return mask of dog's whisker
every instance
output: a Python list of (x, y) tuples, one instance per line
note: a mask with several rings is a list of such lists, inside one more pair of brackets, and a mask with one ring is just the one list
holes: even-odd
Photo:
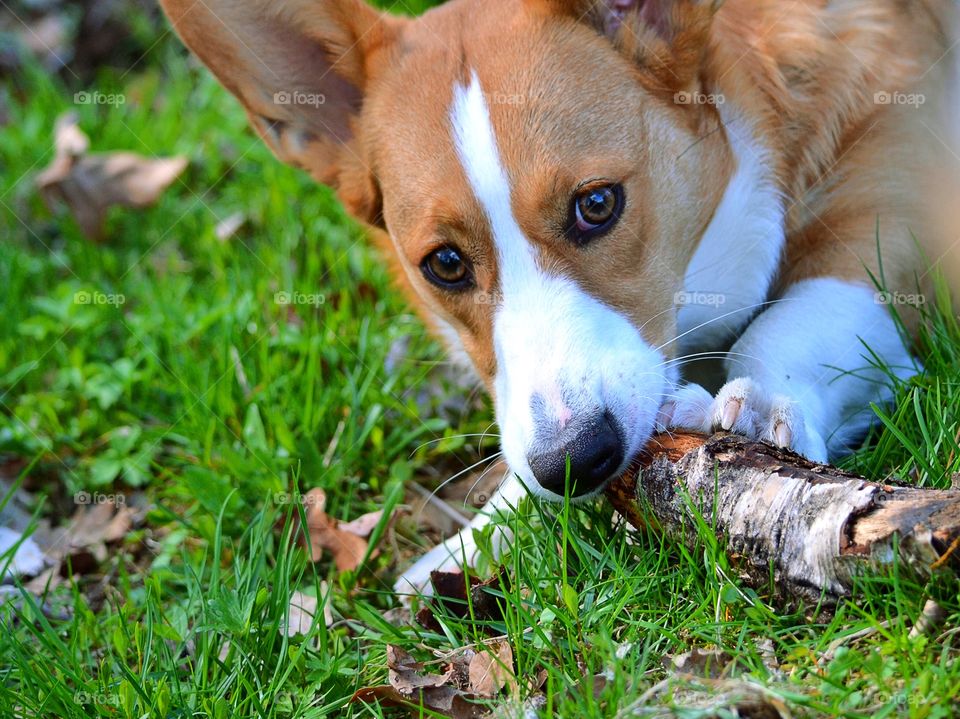
[(658, 318), (675, 310), (672, 306), (648, 318), (638, 329), (639, 332), (642, 332), (645, 327), (651, 322)]
[(739, 352), (727, 351), (710, 351), (706, 352), (691, 353), (665, 361), (655, 366), (658, 368), (662, 367), (689, 363), (700, 360), (711, 359), (727, 359), (732, 357), (736, 357), (757, 360), (762, 359), (754, 355)]
[[(429, 497), (437, 497), (439, 500), (438, 494), (443, 488), (465, 474), (486, 463), (490, 463), (502, 456), (502, 451), (499, 451), (489, 456), (482, 458), (473, 464), (465, 468), (442, 482), (433, 490), (429, 493)], [(416, 518), (419, 519), (420, 515), (419, 513)]]
[(761, 307), (766, 308), (775, 304), (788, 301), (787, 299), (775, 299), (772, 300), (751, 304), (728, 312), (701, 323), (683, 332), (655, 348), (655, 351), (660, 351), (669, 345), (698, 330), (739, 313), (750, 311)]
[[(469, 498), (473, 493), (475, 489), (486, 476), (496, 465), (496, 463), (491, 463), (488, 467), (483, 470), (475, 482), (470, 487), (464, 498), (463, 506), (466, 510), (468, 504)], [(502, 456), (502, 451), (499, 455)]]
[(502, 436), (497, 432), (489, 432), (488, 430), (496, 426), (496, 421), (490, 423), (487, 427), (480, 435), (482, 437), (488, 436), (493, 438), (502, 439)]
[(431, 445), (454, 439), (466, 439), (474, 437), (478, 437), (482, 439), (487, 437), (494, 438), (499, 438), (500, 434), (495, 434), (484, 431), (479, 433), (464, 433), (435, 438), (422, 443), (413, 449), (410, 454), (410, 458), (418, 451)]

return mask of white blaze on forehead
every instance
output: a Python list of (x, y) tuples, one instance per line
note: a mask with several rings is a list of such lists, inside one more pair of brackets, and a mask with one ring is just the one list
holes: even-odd
[(563, 403), (559, 379), (561, 358), (547, 355), (535, 359), (540, 365), (540, 372), (530, 372), (533, 356), (523, 348), (529, 344), (529, 336), (516, 336), (544, 330), (543, 323), (549, 324), (553, 314), (544, 304), (552, 296), (559, 303), (565, 287), (573, 289), (571, 280), (546, 275), (536, 263), (536, 249), (526, 237), (513, 215), (510, 182), (507, 172), (501, 163), (498, 145), (483, 90), (476, 73), (472, 72), (469, 87), (455, 86), (451, 116), (456, 150), (470, 185), (488, 220), (497, 256), (500, 303), (494, 314), (494, 347), (498, 369), (496, 380), (498, 395), (511, 402), (529, 402), (533, 393), (544, 394), (558, 414), (570, 411)]
[[(489, 223), (498, 261), (499, 301), (493, 316), (493, 348), (496, 359), (495, 395), (503, 449), (510, 466), (534, 491), (538, 490), (526, 458), (567, 424), (608, 411), (623, 430), (626, 457), (632, 457), (651, 434), (655, 414), (665, 389), (667, 370), (660, 355), (644, 342), (636, 328), (622, 315), (582, 290), (571, 278), (544, 272), (537, 262), (537, 248), (527, 239), (512, 213), (510, 179), (502, 165), (495, 133), (479, 79), (472, 72), (469, 87), (455, 86), (450, 116), (456, 150), (470, 186)], [(534, 417), (534, 397), (546, 408)]]
[(501, 290), (504, 294), (524, 280), (523, 276), (532, 271), (537, 272), (534, 249), (524, 235), (512, 213), (510, 181), (500, 161), (499, 151), (485, 98), (477, 75), (473, 71), (469, 87), (458, 85), (454, 87), (454, 101), (451, 115), (456, 149), (470, 184), (490, 223), (499, 261)]

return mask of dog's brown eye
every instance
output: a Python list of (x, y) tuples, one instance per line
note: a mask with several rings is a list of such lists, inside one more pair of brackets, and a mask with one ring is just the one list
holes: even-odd
[(468, 285), (471, 281), (468, 263), (458, 250), (449, 246), (444, 246), (429, 254), (421, 264), (421, 269), (427, 279), (441, 287), (454, 290), (461, 289)]
[(623, 190), (621, 185), (615, 184), (595, 185), (583, 188), (574, 195), (572, 206), (572, 215), (569, 230), (573, 240), (580, 244), (603, 234), (613, 227), (620, 215), (623, 203)]

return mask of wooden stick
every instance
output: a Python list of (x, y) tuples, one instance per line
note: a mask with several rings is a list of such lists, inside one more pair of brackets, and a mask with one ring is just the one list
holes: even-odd
[(855, 577), (890, 564), (897, 555), (902, 567), (923, 581), (940, 568), (956, 569), (960, 543), (960, 491), (921, 489), (872, 482), (829, 466), (814, 464), (795, 454), (724, 432), (712, 437), (690, 434), (658, 435), (651, 441), (641, 462), (607, 490), (613, 506), (635, 526), (661, 529), (692, 546), (697, 541), (696, 512), (726, 540), (728, 552), (739, 558), (738, 568), (750, 585), (766, 587), (772, 578), (780, 598), (833, 602), (849, 594)]

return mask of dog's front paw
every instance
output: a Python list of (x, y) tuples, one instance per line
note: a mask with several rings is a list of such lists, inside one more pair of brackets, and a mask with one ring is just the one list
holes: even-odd
[[(436, 546), (420, 558), (396, 579), (393, 590), (398, 594), (407, 595), (411, 594), (428, 596), (433, 593), (431, 574), (437, 571), (452, 571), (461, 570), (465, 566), (469, 566), (475, 561), (477, 550), (472, 537), (472, 533), (464, 533)], [(461, 539), (464, 543), (461, 547), (454, 540)]]
[[(398, 577), (393, 587), (397, 594), (430, 596), (433, 592), (432, 572), (453, 572), (475, 567), (482, 555), (473, 531), (484, 523), (477, 523), (477, 527), (468, 527), (436, 546), (421, 557)], [(497, 525), (490, 534), (490, 549), (493, 553), (493, 559), (499, 558), (513, 540), (513, 533), (508, 527)]]
[(714, 398), (699, 385), (691, 384), (680, 388), (665, 402), (660, 414), (659, 423), (667, 428), (709, 432), (724, 430), (730, 431), (780, 447), (788, 448), (816, 462), (826, 463), (828, 457), (826, 445), (822, 437), (811, 424), (801, 404), (785, 395), (772, 392), (749, 378), (737, 378), (726, 383)]

